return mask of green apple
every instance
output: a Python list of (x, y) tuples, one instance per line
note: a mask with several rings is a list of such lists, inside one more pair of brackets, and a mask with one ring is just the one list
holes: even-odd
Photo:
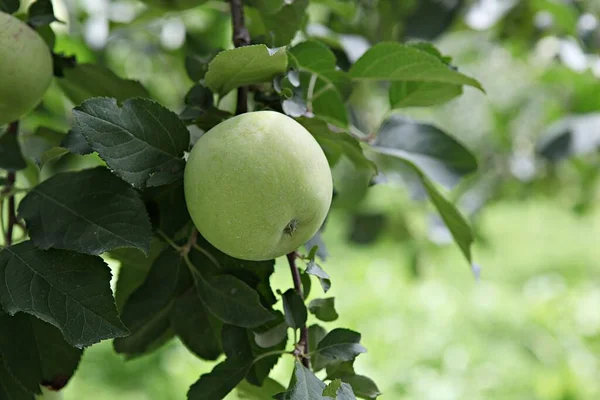
[(204, 134), (194, 146), (189, 156), (185, 170), (184, 183), (186, 201), (190, 215), (199, 232), (215, 247), (230, 256), (247, 260), (266, 260), (275, 258), (293, 251), (306, 242), (316, 233), (322, 224), (330, 207), (332, 198), (332, 175), (325, 155), (313, 136), (300, 124), (286, 115), (271, 111), (260, 111), (238, 115), (219, 124)]
[(158, 8), (176, 10), (183, 10), (187, 9), (192, 8), (199, 5), (204, 2), (197, 0), (141, 0), (149, 6)]
[(40, 101), (50, 84), (53, 74), (53, 63), (50, 51), (43, 39), (31, 28), (20, 20), (8, 14), (0, 12), (0, 125), (15, 121), (33, 109)]

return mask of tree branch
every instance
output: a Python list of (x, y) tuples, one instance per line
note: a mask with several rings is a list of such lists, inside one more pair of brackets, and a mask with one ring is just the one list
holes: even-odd
[[(15, 202), (14, 193), (8, 197), (8, 213), (7, 230), (5, 234), (5, 245), (8, 246), (12, 245), (13, 232), (14, 226), (18, 223), (16, 215)], [(16, 178), (16, 174), (13, 170), (7, 173), (7, 184), (2, 192), (2, 194), (10, 193), (13, 189), (15, 182)], [(18, 133), (18, 129), (19, 125), (18, 120), (9, 124), (6, 135), (12, 135), (16, 136)]]
[[(231, 12), (233, 28), (233, 43), (235, 47), (242, 47), (250, 44), (250, 36), (245, 24), (244, 15), (243, 0), (230, 0), (231, 6)], [(238, 88), (237, 93), (237, 97), (236, 114), (246, 113), (248, 110), (248, 88), (243, 86)]]
[[(301, 358), (302, 363), (306, 368), (310, 368), (310, 359), (305, 355), (309, 352), (308, 329), (306, 325), (305, 325), (300, 328), (300, 338), (296, 346), (298, 354)], [(296, 264), (296, 260), (297, 256), (296, 252), (292, 252), (286, 255), (289, 263), (295, 289), (299, 296), (304, 300), (304, 294), (299, 270)]]

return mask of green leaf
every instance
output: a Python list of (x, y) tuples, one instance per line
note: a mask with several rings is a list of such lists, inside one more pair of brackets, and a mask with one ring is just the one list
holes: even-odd
[(352, 387), (348, 384), (343, 382), (339, 379), (334, 379), (323, 391), (323, 395), (331, 398), (335, 400), (356, 400)]
[(414, 122), (394, 114), (383, 122), (372, 145), (373, 149), (377, 152), (410, 161), (429, 177), (447, 187), (452, 187), (464, 176), (477, 170), (477, 161), (474, 155), (462, 144), (450, 135), (434, 126)]
[(254, 7), (259, 10), (261, 14), (265, 14), (267, 15), (276, 13), (289, 1), (283, 0), (250, 0), (246, 2), (250, 6)]
[(332, 379), (341, 378), (352, 375), (355, 375), (354, 365), (354, 360), (347, 361), (332, 363), (327, 365), (326, 369), (327, 375), (327, 379)]
[(20, 0), (0, 0), (0, 11), (5, 13), (12, 14), (18, 11), (20, 7)]
[(329, 297), (331, 298), (315, 299), (309, 303), (308, 308), (311, 314), (315, 315), (317, 319), (327, 322), (335, 321), (339, 317), (335, 309), (335, 302), (333, 297)]
[(208, 310), (219, 319), (224, 322), (233, 325), (251, 328), (259, 326), (273, 319), (273, 315), (261, 304), (258, 293), (244, 282), (236, 277), (229, 275), (224, 275), (206, 279), (202, 278), (197, 281), (197, 287), (198, 293)]
[(116, 304), (119, 310), (123, 310), (123, 307), (127, 299), (144, 281), (153, 263), (165, 247), (164, 243), (154, 238), (151, 243), (148, 256), (138, 249), (128, 248), (112, 250), (109, 254), (110, 257), (120, 262), (118, 277), (115, 290), (115, 296)]
[(337, 163), (333, 166), (332, 171), (333, 182), (336, 195), (333, 201), (333, 205), (338, 208), (353, 209), (360, 207), (362, 201), (366, 196), (370, 183), (375, 171), (371, 169), (361, 168), (357, 166), (349, 159), (345, 155), (340, 157)]
[(251, 384), (246, 381), (242, 381), (236, 388), (236, 391), (239, 398), (243, 400), (262, 400), (272, 398), (276, 394), (281, 392), (285, 390), (283, 386), (272, 378), (267, 378), (263, 383), (263, 385), (259, 387)]
[(311, 355), (311, 361), (313, 370), (316, 372), (324, 368), (327, 361), (326, 359), (320, 356), (318, 352), (316, 352), (317, 347), (321, 340), (326, 336), (327, 332), (323, 327), (317, 324), (314, 324), (309, 327), (308, 331), (309, 341), (309, 352)]
[(178, 296), (193, 284), (189, 270), (180, 253), (172, 248), (166, 248), (154, 262), (143, 284), (130, 295), (125, 303), (120, 317), (131, 333), (128, 337), (114, 339), (114, 348), (117, 353), (123, 353), (129, 356), (135, 356), (143, 354), (169, 330), (170, 326), (170, 314)]
[(298, 329), (303, 326), (306, 322), (307, 318), (307, 310), (303, 300), (294, 289), (289, 289), (282, 295), (284, 314), (285, 312), (285, 319), (288, 325), (294, 329)]
[(290, 5), (288, 1), (285, 1), (286, 4), (275, 13), (262, 13), (262, 19), (266, 30), (267, 42), (270, 46), (277, 47), (285, 46), (289, 44), (308, 19), (306, 11), (309, 3), (309, 0), (294, 0)]
[(303, 271), (300, 271), (301, 284), (302, 288), (303, 298), (305, 300), (309, 297), (312, 286), (312, 282), (310, 278), (310, 275)]
[(59, 328), (65, 338), (71, 345), (80, 348), (93, 344), (105, 339), (125, 336), (129, 333), (119, 318), (110, 288), (111, 271), (100, 257), (54, 249), (44, 251), (34, 247), (31, 241), (26, 241), (4, 249), (0, 253), (0, 302), (5, 311), (12, 315), (21, 311), (35, 316)]
[(358, 355), (367, 351), (365, 347), (360, 344), (361, 335), (358, 333), (347, 329), (337, 328), (328, 333), (318, 344), (316, 352), (327, 362), (350, 361), (357, 357)]
[(459, 14), (461, 9), (464, 4), (463, 0), (447, 2), (440, 2), (436, 0), (421, 0), (416, 3), (412, 12), (404, 21), (404, 32), (405, 36), (413, 38), (419, 38), (429, 40), (433, 40), (449, 28)]
[(73, 109), (75, 120), (73, 131), (84, 136), (90, 145), (106, 163), (115, 174), (136, 187), (157, 186), (181, 179), (184, 167), (183, 154), (189, 148), (189, 133), (177, 115), (152, 100), (139, 98), (126, 100), (120, 108), (115, 99), (103, 98), (94, 98)]
[(173, 237), (191, 220), (187, 208), (182, 180), (168, 185), (146, 188), (142, 194), (143, 199), (146, 205), (153, 227), (159, 229), (168, 236)]
[(275, 346), (280, 343), (287, 338), (287, 331), (289, 327), (286, 322), (282, 322), (267, 330), (262, 332), (254, 332), (254, 340), (257, 345), (262, 348), (267, 348)]
[(313, 135), (324, 151), (331, 166), (335, 165), (343, 154), (359, 169), (375, 170), (374, 164), (364, 155), (363, 150), (359, 142), (354, 138), (345, 132), (334, 132), (330, 130), (326, 122), (315, 118), (308, 118), (303, 117), (295, 119), (301, 124)]
[(322, 43), (313, 40), (298, 44), (289, 50), (290, 63), (301, 72), (301, 85), (304, 91), (306, 102), (310, 110), (321, 119), (341, 127), (346, 127), (348, 123), (348, 117), (344, 102), (351, 91), (351, 81), (345, 72), (336, 69), (336, 62), (335, 55)]
[(0, 398), (4, 400), (34, 400), (34, 396), (26, 391), (22, 387), (12, 376), (6, 369), (0, 359)]
[(472, 86), (483, 91), (481, 84), (476, 80), (460, 73), (451, 68), (436, 56), (415, 47), (393, 42), (383, 42), (374, 46), (365, 53), (350, 69), (350, 75), (355, 81), (372, 80), (407, 81), (447, 83)]
[(58, 84), (66, 95), (76, 106), (91, 98), (96, 97), (106, 97), (115, 98), (119, 103), (123, 102), (127, 99), (137, 97), (149, 97), (149, 93), (139, 82), (118, 77), (113, 71), (108, 68), (98, 64), (77, 64), (73, 67), (63, 69), (64, 77), (57, 79)]
[(227, 356), (226, 360), (217, 365), (209, 374), (204, 374), (200, 378), (190, 389), (188, 393), (188, 400), (221, 400), (239, 384), (250, 370), (254, 359), (248, 341), (248, 337), (245, 329), (229, 325), (224, 325), (222, 332), (222, 339), (223, 347)]
[(53, 8), (51, 0), (36, 0), (29, 6), (28, 11), (28, 22), (31, 26), (36, 27), (40, 26), (47, 25), (53, 22), (58, 21), (55, 17)]
[(382, 154), (390, 155), (399, 159), (413, 171), (419, 178), (431, 201), (439, 213), (446, 226), (449, 230), (470, 265), (473, 264), (470, 247), (474, 240), (473, 234), (471, 228), (465, 218), (451, 202), (444, 197), (434, 184), (409, 157), (405, 157), (395, 150), (389, 150), (379, 147), (374, 146), (373, 149)]
[(190, 387), (187, 396), (187, 400), (221, 400), (239, 384), (244, 379), (250, 368), (250, 364), (246, 363), (241, 363), (235, 360), (229, 358), (218, 364), (210, 373), (202, 375), (199, 380)]
[(57, 161), (65, 155), (69, 153), (69, 150), (61, 147), (52, 147), (44, 152), (41, 157), (39, 164), (41, 169), (45, 164), (50, 162)]
[(389, 90), (389, 95), (390, 105), (392, 109), (408, 107), (426, 107), (443, 104), (454, 98), (460, 96), (463, 92), (461, 85), (431, 82), (397, 81), (392, 83)]
[(183, 111), (179, 114), (179, 118), (183, 120), (183, 121), (194, 120), (205, 114), (213, 108), (213, 93), (207, 88), (200, 84), (197, 84), (189, 90), (184, 99), (186, 106)]
[(118, 248), (127, 247), (136, 248), (148, 253), (151, 236), (151, 226), (144, 206), (137, 192), (102, 166), (92, 169), (56, 174), (32, 189), (19, 205), (19, 213), (26, 221), (32, 241), (37, 246), (43, 249), (54, 248), (73, 250), (89, 254), (98, 254)]
[(224, 51), (219, 53), (210, 63), (205, 78), (206, 85), (215, 93), (221, 96), (238, 87), (256, 83), (269, 81), (279, 74), (284, 73), (287, 67), (287, 57), (285, 49), (281, 49), (272, 54), (270, 50), (264, 45), (251, 45)]
[(7, 131), (0, 136), (0, 168), (11, 171), (22, 170), (27, 166), (26, 162), (22, 155), (19, 143), (17, 139), (17, 135)]
[(382, 394), (379, 390), (377, 386), (374, 381), (367, 377), (362, 375), (351, 374), (341, 377), (341, 380), (349, 384), (352, 388), (356, 396), (363, 399), (371, 400), (375, 399)]
[(223, 324), (207, 310), (195, 291), (193, 290), (187, 292), (176, 300), (170, 315), (171, 325), (175, 333), (181, 340), (188, 349), (199, 357), (206, 360), (216, 360), (222, 352), (221, 339), (221, 331)]
[(287, 391), (279, 398), (283, 400), (302, 400), (306, 399), (315, 400), (328, 400), (323, 395), (323, 391), (326, 387), (325, 383), (315, 376), (313, 372), (306, 368), (300, 363), (296, 361), (293, 375)]
[(5, 366), (26, 390), (31, 393), (40, 393), (40, 384), (56, 390), (62, 389), (73, 375), (79, 363), (82, 351), (71, 346), (65, 341), (60, 331), (51, 325), (44, 322), (33, 316), (18, 312), (15, 316), (11, 317), (6, 314), (0, 314), (0, 354)]

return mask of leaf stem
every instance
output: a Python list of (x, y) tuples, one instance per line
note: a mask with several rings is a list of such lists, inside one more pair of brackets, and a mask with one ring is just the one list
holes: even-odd
[(161, 230), (157, 228), (156, 233), (160, 236), (172, 247), (176, 250), (181, 252), (183, 248), (183, 247), (178, 245)]
[[(300, 338), (296, 346), (295, 355), (300, 357), (302, 363), (306, 368), (310, 368), (310, 361), (306, 354), (309, 348), (308, 329), (306, 325), (303, 325), (300, 329)], [(288, 264), (289, 263), (295, 290), (300, 297), (304, 299), (302, 284), (299, 270), (296, 262), (297, 254), (296, 252), (292, 252), (287, 255)]]
[(283, 350), (272, 350), (274, 351), (267, 352), (260, 355), (253, 360), (253, 364), (264, 358), (276, 355), (291, 354), (293, 354), (291, 352)]
[[(5, 246), (12, 246), (13, 232), (14, 226), (18, 223), (15, 204), (14, 191), (13, 191), (16, 178), (16, 173), (13, 171), (9, 171), (7, 175), (7, 184), (1, 194), (8, 197), (8, 212), (7, 229), (5, 233)], [(6, 135), (11, 135), (18, 136), (19, 121), (15, 121), (10, 123), (7, 130)]]
[[(236, 48), (248, 45), (251, 43), (249, 32), (245, 25), (243, 0), (230, 0), (233, 31), (232, 41)], [(244, 86), (238, 88), (237, 93), (237, 97), (236, 114), (240, 114), (248, 112), (248, 88)]]

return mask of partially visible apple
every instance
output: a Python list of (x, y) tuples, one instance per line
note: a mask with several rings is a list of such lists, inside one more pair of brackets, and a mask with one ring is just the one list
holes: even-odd
[(25, 23), (9, 14), (0, 12), (0, 125), (15, 121), (33, 109), (40, 101), (50, 84), (53, 74), (53, 63), (50, 51), (43, 39), (31, 28)]
[(149, 6), (158, 8), (176, 10), (183, 10), (187, 9), (192, 8), (201, 4), (202, 2), (198, 0), (141, 0)]
[(219, 124), (203, 135), (197, 142), (190, 153), (185, 171), (184, 182), (186, 202), (193, 221), (201, 234), (214, 246), (230, 256), (247, 260), (269, 260), (291, 252), (309, 240), (320, 228), (330, 207), (332, 198), (332, 175), (325, 155), (313, 136), (300, 124), (286, 115), (271, 111), (260, 111), (238, 115)]

